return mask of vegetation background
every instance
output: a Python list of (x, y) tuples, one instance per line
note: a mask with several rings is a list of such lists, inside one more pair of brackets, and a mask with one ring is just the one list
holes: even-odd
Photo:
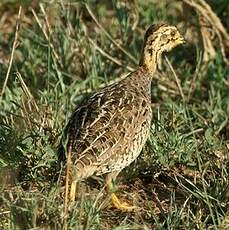
[[(206, 1), (202, 0), (164, 0), (126, 1), (122, 0), (80, 1), (30, 1), (2, 0), (0, 4), (0, 189), (0, 229), (120, 229), (229, 229), (229, 127), (228, 123), (229, 105), (229, 68), (228, 64), (229, 42), (229, 0)], [(167, 62), (164, 56), (152, 84), (152, 96), (153, 118), (150, 138), (140, 157), (121, 174), (119, 196), (138, 207), (135, 212), (125, 213), (112, 208), (103, 191), (103, 177), (95, 178), (82, 183), (81, 194), (77, 202), (69, 206), (68, 216), (64, 221), (64, 212), (62, 191), (56, 180), (58, 178), (56, 150), (63, 128), (75, 106), (85, 97), (91, 93), (119, 79), (137, 66), (141, 51), (144, 32), (150, 24), (162, 21), (176, 25), (187, 40), (187, 44), (167, 54)]]

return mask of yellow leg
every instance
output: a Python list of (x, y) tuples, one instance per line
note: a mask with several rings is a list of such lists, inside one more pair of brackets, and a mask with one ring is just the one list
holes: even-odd
[(78, 182), (74, 181), (71, 183), (70, 194), (70, 201), (75, 201), (76, 193), (76, 187), (77, 183)]

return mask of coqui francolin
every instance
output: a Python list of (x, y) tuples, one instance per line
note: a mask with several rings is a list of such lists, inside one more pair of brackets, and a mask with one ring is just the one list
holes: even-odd
[(71, 181), (70, 182), (70, 199), (75, 200), (76, 186), (79, 181), (87, 178), (93, 175), (107, 174), (106, 179), (106, 188), (111, 194), (112, 202), (116, 208), (124, 210), (133, 209), (125, 203), (120, 201), (114, 192), (114, 181), (119, 173), (127, 166), (131, 164), (139, 155), (148, 137), (150, 129), (152, 113), (151, 104), (151, 81), (157, 67), (157, 63), (161, 55), (165, 51), (169, 51), (178, 45), (184, 43), (184, 39), (176, 27), (161, 23), (150, 26), (145, 34), (143, 50), (139, 65), (136, 69), (125, 78), (116, 83), (102, 89), (95, 93), (85, 102), (75, 109), (65, 129), (60, 146), (59, 157), (66, 167), (67, 159), (69, 155)]

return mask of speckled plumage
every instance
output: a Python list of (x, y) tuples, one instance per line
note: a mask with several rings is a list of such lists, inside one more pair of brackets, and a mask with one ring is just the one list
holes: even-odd
[(119, 171), (128, 165), (137, 158), (148, 136), (151, 119), (150, 82), (150, 77), (148, 72), (142, 67), (123, 80), (100, 91), (90, 97), (88, 101), (74, 111), (66, 130), (68, 137), (68, 146), (72, 145), (72, 162), (75, 167), (73, 170), (78, 178), (85, 178), (94, 174), (98, 175), (114, 171)]
[[(151, 107), (151, 80), (156, 68), (157, 62), (162, 52), (167, 51), (184, 42), (184, 40), (175, 27), (164, 24), (158, 24), (150, 26), (145, 35), (144, 46), (139, 67), (122, 80), (95, 93), (85, 102), (74, 111), (65, 130), (65, 134), (62, 143), (66, 143), (67, 152), (71, 149), (72, 176), (75, 181), (88, 177), (94, 174), (100, 175), (105, 173), (117, 175), (120, 171), (136, 159), (140, 153), (149, 135), (152, 114)], [(109, 183), (112, 179), (108, 179)]]

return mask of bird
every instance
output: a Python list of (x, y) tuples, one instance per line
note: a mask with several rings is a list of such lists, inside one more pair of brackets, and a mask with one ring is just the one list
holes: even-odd
[(133, 162), (140, 154), (149, 136), (152, 118), (151, 97), (151, 82), (159, 61), (163, 52), (167, 52), (179, 45), (185, 43), (185, 39), (178, 30), (176, 26), (165, 23), (152, 24), (146, 31), (144, 38), (144, 43), (139, 63), (135, 70), (119, 81), (97, 91), (79, 105), (73, 112), (64, 130), (59, 149), (59, 159), (65, 167), (69, 159), (70, 165), (70, 174), (71, 176), (69, 196), (71, 201), (75, 200), (77, 184), (81, 181), (86, 179), (94, 175), (101, 175), (106, 174), (105, 186), (110, 194), (113, 205), (118, 209), (123, 210), (129, 210), (133, 207), (122, 201), (118, 198), (114, 191), (116, 177), (122, 170)]

